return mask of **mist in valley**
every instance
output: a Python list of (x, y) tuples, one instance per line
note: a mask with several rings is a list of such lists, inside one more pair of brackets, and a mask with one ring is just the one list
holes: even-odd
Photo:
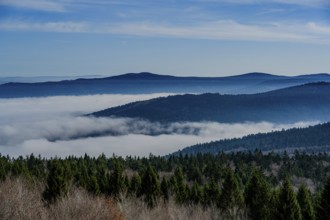
[(89, 154), (96, 156), (102, 153), (110, 156), (114, 154), (122, 156), (130, 155), (137, 156), (147, 156), (151, 153), (155, 155), (165, 155), (194, 144), (243, 136), (263, 132), (267, 132), (295, 127), (304, 127), (319, 123), (315, 121), (299, 122), (292, 124), (278, 124), (266, 122), (251, 123), (251, 122), (234, 123), (202, 122), (177, 122), (164, 124), (140, 119), (99, 117), (83, 116), (91, 112), (135, 101), (170, 95), (172, 94), (149, 94), (147, 95), (104, 95), (82, 96), (63, 96), (35, 98), (1, 99), (0, 106), (2, 113), (0, 117), (0, 150), (3, 155), (15, 156), (32, 154), (48, 157)]

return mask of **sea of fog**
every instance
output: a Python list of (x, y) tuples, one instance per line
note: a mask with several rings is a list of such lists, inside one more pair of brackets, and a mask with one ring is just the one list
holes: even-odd
[(191, 122), (173, 123), (165, 125), (158, 123), (152, 123), (141, 119), (119, 118), (102, 118), (86, 117), (82, 115), (107, 108), (125, 104), (130, 102), (171, 95), (171, 94), (144, 94), (140, 95), (102, 95), (80, 96), (63, 96), (35, 98), (0, 99), (0, 154), (15, 157), (28, 155), (32, 153), (44, 157), (63, 157), (71, 155), (79, 156), (86, 153), (92, 156), (97, 156), (103, 153), (108, 156), (115, 154), (121, 156), (131, 155), (136, 156), (147, 156), (151, 153), (155, 155), (165, 155), (194, 144), (227, 138), (240, 137), (250, 134), (262, 132), (267, 132), (294, 127), (304, 127), (318, 123), (316, 122), (298, 122), (294, 124), (275, 124), (266, 122), (254, 123), (246, 122), (230, 124), (213, 122)]

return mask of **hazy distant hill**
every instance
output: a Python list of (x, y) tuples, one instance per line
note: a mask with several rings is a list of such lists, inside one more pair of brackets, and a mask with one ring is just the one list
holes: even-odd
[(80, 95), (103, 94), (127, 94), (170, 93), (211, 93), (234, 94), (249, 94), (268, 91), (312, 82), (325, 81), (330, 82), (330, 75), (326, 74), (316, 74), (312, 75), (291, 77), (283, 76), (279, 76), (263, 73), (250, 73), (241, 75), (225, 77), (178, 77), (167, 75), (159, 75), (146, 72), (140, 73), (131, 73), (115, 76), (103, 78), (92, 78), (59, 81), (32, 83), (17, 83), (13, 82), (0, 85), (0, 98), (29, 97), (54, 96), (57, 95)]
[(0, 77), (0, 84), (4, 84), (13, 82), (20, 83), (34, 83), (51, 81), (56, 82), (54, 81), (73, 80), (84, 77), (84, 78), (88, 79), (92, 78), (96, 78), (96, 77), (100, 78), (100, 76), (96, 75), (87, 75), (85, 76), (41, 76), (23, 77), (14, 77), (16, 76), (10, 77)]
[(306, 152), (330, 152), (330, 123), (326, 123), (306, 128), (296, 128), (262, 134), (249, 135), (242, 138), (215, 141), (208, 143), (194, 145), (183, 149), (173, 154), (184, 154), (211, 153), (215, 154), (222, 151), (226, 152), (245, 151), (253, 151), (257, 149), (264, 151), (271, 151), (280, 152), (286, 151), (291, 154), (294, 150), (298, 150)]
[(91, 114), (98, 117), (112, 116), (121, 117), (143, 118), (152, 121), (168, 122), (187, 121), (215, 121), (228, 123), (249, 121), (254, 122), (265, 121), (286, 123), (307, 120), (311, 120), (330, 121), (330, 83), (319, 82), (263, 93), (246, 95), (232, 95), (208, 94), (195, 95), (189, 94), (172, 96), (131, 103), (125, 105), (107, 109)]

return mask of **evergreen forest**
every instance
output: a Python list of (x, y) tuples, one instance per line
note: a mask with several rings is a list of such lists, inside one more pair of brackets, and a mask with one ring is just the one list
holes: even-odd
[[(215, 154), (173, 155), (165, 157), (151, 155), (147, 158), (132, 157), (128, 156), (124, 158), (117, 156), (107, 157), (103, 154), (97, 157), (93, 157), (86, 155), (80, 157), (54, 158), (48, 159), (32, 155), (24, 157), (13, 158), (1, 155), (0, 160), (0, 205), (3, 210), (5, 203), (3, 182), (20, 178), (27, 182), (26, 187), (31, 187), (37, 184), (41, 185), (39, 193), (40, 201), (45, 209), (49, 209), (70, 195), (70, 191), (73, 187), (86, 191), (88, 195), (94, 198), (109, 198), (114, 206), (118, 207), (118, 213), (123, 212), (121, 204), (128, 199), (142, 202), (148, 210), (152, 211), (160, 207), (165, 207), (169, 203), (174, 203), (179, 207), (198, 207), (202, 210), (212, 209), (214, 213), (210, 218), (215, 219), (316, 219), (324, 220), (330, 218), (330, 156), (326, 154), (305, 154), (297, 151), (293, 154), (262, 153), (259, 149), (252, 152), (239, 152), (226, 154), (222, 152)], [(6, 213), (0, 211), (0, 219), (6, 219)]]

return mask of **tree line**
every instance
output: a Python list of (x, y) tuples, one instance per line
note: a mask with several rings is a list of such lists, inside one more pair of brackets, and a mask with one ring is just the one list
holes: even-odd
[(272, 153), (264, 154), (257, 150), (253, 152), (243, 153), (239, 152), (228, 154), (220, 153), (216, 155), (209, 154), (185, 155), (163, 157), (151, 155), (143, 158), (129, 156), (125, 158), (116, 156), (107, 157), (103, 154), (97, 157), (91, 157), (87, 155), (80, 157), (55, 158), (47, 159), (32, 155), (24, 157), (12, 158), (0, 155), (0, 181), (17, 176), (23, 176), (31, 181), (40, 180), (45, 183), (45, 189), (42, 193), (45, 205), (55, 203), (66, 195), (71, 184), (85, 189), (95, 196), (109, 196), (118, 201), (125, 197), (132, 197), (141, 199), (151, 208), (168, 201), (173, 198), (178, 205), (200, 205), (204, 207), (217, 207), (224, 217), (237, 218), (247, 215), (251, 219), (330, 219), (330, 178), (329, 173), (330, 156), (326, 154), (306, 154), (297, 152), (293, 155)]
[(320, 124), (303, 128), (293, 128), (286, 130), (267, 132), (269, 133), (261, 133), (248, 135), (241, 138), (226, 139), (194, 145), (183, 149), (174, 154), (186, 154), (209, 153), (216, 154), (222, 151), (228, 152), (233, 151), (252, 151), (257, 148), (262, 151), (273, 151), (282, 152), (286, 151), (292, 153), (296, 150), (309, 153), (318, 152), (330, 152), (329, 142), (330, 144), (330, 122)]

